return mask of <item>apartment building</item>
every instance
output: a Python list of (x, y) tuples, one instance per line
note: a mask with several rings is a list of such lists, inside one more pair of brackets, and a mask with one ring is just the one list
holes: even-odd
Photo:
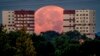
[[(85, 34), (89, 37), (93, 39), (94, 37), (95, 39), (95, 10), (91, 10), (87, 9), (88, 10), (64, 10), (63, 15), (64, 15), (63, 22), (63, 31), (61, 32), (66, 32), (76, 30), (80, 32), (82, 33), (80, 34)], [(6, 28), (8, 32), (11, 31), (19, 30), (24, 27), (25, 28), (26, 28), (28, 33), (33, 33), (34, 31), (34, 14), (35, 12), (31, 10), (19, 10), (15, 11), (2, 11), (2, 24), (5, 25), (5, 30)]]
[(34, 31), (34, 11), (26, 10), (18, 10), (16, 11), (2, 11), (2, 24), (6, 27), (4, 28), (8, 31), (6, 32), (12, 31), (19, 30), (23, 28), (23, 27), (26, 28), (27, 33), (33, 33)]
[(76, 30), (80, 32), (82, 33), (80, 34), (85, 34), (89, 37), (93, 39), (94, 37), (95, 39), (95, 10), (64, 10), (64, 19), (63, 28), (63, 32), (71, 31)]

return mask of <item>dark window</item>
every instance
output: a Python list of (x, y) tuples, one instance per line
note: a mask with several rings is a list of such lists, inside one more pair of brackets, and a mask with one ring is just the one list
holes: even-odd
[(79, 29), (78, 26), (77, 29)]
[(12, 28), (13, 30), (15, 29), (13, 28)]
[(86, 12), (88, 12), (87, 9)]
[(85, 14), (82, 15), (85, 16)]
[(88, 16), (88, 14), (85, 15)]
[(88, 30), (85, 31), (88, 32)]
[(14, 17), (14, 15), (11, 16)]
[(82, 27), (79, 28), (82, 29)]
[(10, 31), (10, 28), (9, 29)]
[(9, 23), (10, 23), (10, 22), (9, 21)]
[(82, 31), (85, 32), (85, 30)]
[(85, 19), (85, 17), (82, 18)]
[(10, 18), (9, 19), (10, 21)]
[(85, 18), (88, 19), (88, 17)]
[(88, 23), (88, 21), (85, 22)]
[(78, 15), (79, 14), (75, 15), (78, 16)]
[(85, 28), (88, 29), (88, 27)]
[(10, 15), (7, 16), (10, 17)]
[(12, 23), (14, 23), (13, 21)]
[(14, 20), (14, 18), (11, 19)]

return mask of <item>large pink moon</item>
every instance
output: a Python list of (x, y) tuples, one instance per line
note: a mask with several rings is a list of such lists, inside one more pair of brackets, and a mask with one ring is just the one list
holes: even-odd
[(42, 32), (51, 31), (55, 31), (61, 33), (62, 32), (63, 24), (63, 11), (64, 9), (60, 7), (51, 5), (52, 6), (46, 6), (39, 9), (35, 12), (35, 32), (36, 34), (40, 34)]

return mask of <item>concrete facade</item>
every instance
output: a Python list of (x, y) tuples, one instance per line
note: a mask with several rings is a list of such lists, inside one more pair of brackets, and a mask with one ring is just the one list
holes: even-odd
[[(81, 34), (85, 34), (90, 38), (94, 39), (95, 37), (95, 10), (64, 10), (64, 20), (63, 27), (64, 25), (63, 32), (64, 32), (76, 30), (80, 32)], [(66, 27), (65, 28), (65, 26), (66, 26)]]
[(4, 29), (8, 30), (7, 31), (7, 32), (12, 31), (19, 30), (23, 28), (23, 27), (26, 28), (27, 33), (33, 33), (34, 31), (34, 11), (26, 10), (19, 10), (15, 11), (2, 11), (2, 24), (6, 27)]

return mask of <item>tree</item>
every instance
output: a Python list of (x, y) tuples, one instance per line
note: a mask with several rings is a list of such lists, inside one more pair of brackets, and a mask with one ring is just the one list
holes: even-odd
[(55, 48), (55, 55), (57, 56), (61, 56), (66, 52), (67, 52), (69, 45), (69, 41), (68, 36), (64, 35), (57, 37), (55, 37), (52, 41), (52, 42)]
[(17, 38), (16, 43), (16, 55), (14, 56), (36, 56), (35, 47), (34, 48), (32, 40), (29, 34), (26, 34), (26, 32), (22, 30), (21, 33), (20, 37)]
[(68, 37), (69, 35), (69, 39), (72, 40), (77, 40), (77, 41), (81, 39), (84, 39), (85, 40), (89, 38), (84, 34), (81, 34), (81, 33), (75, 30), (74, 31), (70, 31), (65, 33)]
[(51, 41), (54, 37), (60, 36), (61, 35), (57, 32), (53, 31), (45, 31), (47, 32), (42, 32), (41, 34), (47, 41)]
[(54, 52), (55, 50), (51, 42), (47, 41), (47, 39), (44, 39), (46, 38), (42, 35), (38, 35), (34, 34), (32, 35), (32, 39), (34, 43), (33, 45), (35, 46), (37, 54), (35, 55), (38, 56), (54, 56)]

